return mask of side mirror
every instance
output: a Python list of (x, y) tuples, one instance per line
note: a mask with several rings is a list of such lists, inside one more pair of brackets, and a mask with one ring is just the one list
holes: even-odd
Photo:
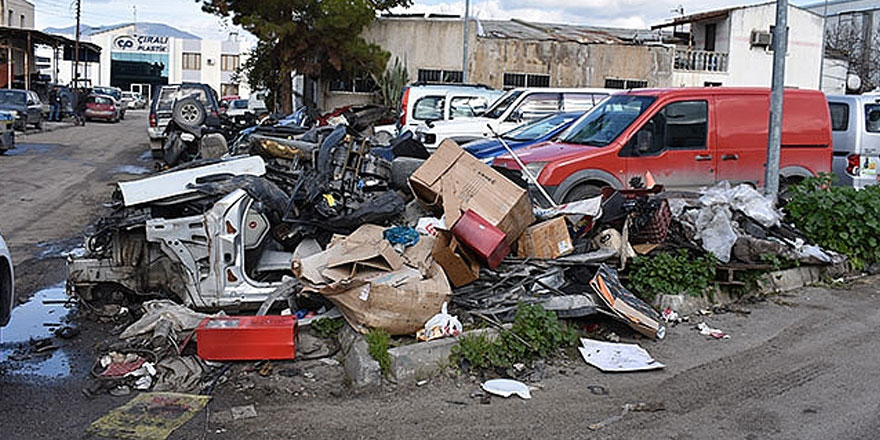
[(516, 122), (518, 123), (523, 121), (523, 113), (521, 109), (515, 109), (511, 114), (509, 118), (510, 121)]
[(638, 154), (647, 153), (653, 150), (654, 144), (654, 140), (653, 131), (648, 129), (641, 129), (637, 134), (636, 143)]

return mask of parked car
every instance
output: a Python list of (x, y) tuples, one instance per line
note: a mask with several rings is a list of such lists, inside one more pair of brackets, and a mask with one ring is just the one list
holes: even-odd
[(255, 114), (258, 115), (262, 113), (267, 113), (268, 109), (265, 101), (267, 97), (267, 92), (259, 91), (255, 91), (250, 94), (247, 99), (248, 103), (248, 109)]
[[(634, 90), (614, 95), (576, 121), (555, 140), (518, 150), (518, 157), (557, 202), (579, 200), (598, 194), (602, 186), (625, 188), (633, 178), (643, 177), (649, 170), (657, 182), (673, 189), (694, 189), (724, 180), (763, 186), (767, 151), (769, 100), (770, 90), (765, 88), (717, 88), (652, 89)], [(820, 91), (787, 89), (784, 94), (786, 112), (783, 125), (780, 167), (781, 187), (831, 169), (831, 122), (825, 95)], [(519, 165), (510, 156), (499, 156), (493, 162), (494, 167), (519, 170)]]
[(441, 121), (474, 117), (486, 110), (503, 92), (484, 85), (450, 85), (415, 83), (404, 89), (400, 105), (399, 118), (396, 125), (380, 126), (375, 128), (375, 132), (386, 131), (393, 136), (406, 131), (416, 132), (417, 127), (427, 121)]
[[(585, 112), (567, 112), (554, 114), (522, 125), (501, 135), (501, 137), (510, 148), (514, 150), (550, 140), (570, 126), (572, 122)], [(478, 158), (490, 161), (496, 157), (508, 153), (499, 139), (492, 138), (473, 141), (465, 144), (462, 148)]]
[[(152, 100), (149, 121), (148, 133), (151, 143), (151, 150), (155, 159), (164, 157), (163, 148), (164, 135), (165, 129), (171, 117), (176, 103), (188, 97), (193, 97), (203, 105), (206, 114), (201, 115), (200, 119), (207, 119), (207, 123), (216, 122), (220, 111), (216, 93), (209, 85), (200, 83), (181, 83), (183, 84), (167, 85), (155, 88), (154, 96)], [(195, 116), (199, 112), (187, 112)], [(204, 120), (193, 125), (200, 125)]]
[(13, 89), (0, 89), (0, 110), (12, 111), (16, 118), (15, 129), (24, 131), (28, 125), (32, 125), (38, 129), (42, 128), (42, 124), (44, 119), (42, 103), (36, 93), (27, 90)]
[(16, 115), (9, 111), (0, 111), (0, 155), (2, 155), (9, 150), (15, 148), (15, 132), (13, 127), (15, 123)]
[(880, 95), (859, 95), (828, 96), (833, 138), (833, 161), (832, 168), (837, 178), (838, 185), (860, 188), (877, 183), (880, 178)]
[(91, 94), (86, 99), (86, 107), (84, 112), (86, 120), (92, 120), (96, 119), (103, 120), (110, 122), (118, 122), (121, 118), (121, 105), (110, 96), (98, 94)]
[(218, 105), (220, 113), (224, 113), (229, 109), (230, 103), (241, 98), (239, 95), (225, 95), (219, 99)]
[(243, 115), (250, 111), (249, 107), (249, 103), (248, 99), (239, 99), (233, 101), (229, 103), (228, 107), (225, 113), (227, 116), (231, 117)]
[(144, 109), (146, 106), (146, 101), (140, 93), (134, 92), (122, 92), (123, 101), (127, 102), (127, 109)]
[(416, 131), (418, 139), (432, 152), (445, 138), (455, 140), (458, 144), (492, 136), (492, 129), (497, 133), (506, 132), (520, 125), (560, 111), (587, 111), (615, 91), (604, 89), (592, 89), (518, 88), (509, 91), (497, 100), (483, 113), (478, 116), (460, 120), (430, 122), (420, 125)]
[(111, 97), (115, 102), (116, 105), (119, 110), (120, 119), (125, 119), (125, 113), (128, 106), (128, 101), (123, 98), (122, 90), (118, 87), (96, 86), (92, 88), (92, 93)]
[(0, 236), (0, 326), (4, 326), (9, 322), (15, 299), (14, 290), (14, 270), (13, 261), (9, 250), (1, 234)]

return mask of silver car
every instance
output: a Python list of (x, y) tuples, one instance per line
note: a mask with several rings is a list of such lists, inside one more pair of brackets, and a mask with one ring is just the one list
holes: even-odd
[(832, 124), (833, 152), (832, 169), (837, 178), (837, 185), (850, 186), (858, 189), (875, 184), (880, 180), (880, 95), (860, 95), (828, 96)]

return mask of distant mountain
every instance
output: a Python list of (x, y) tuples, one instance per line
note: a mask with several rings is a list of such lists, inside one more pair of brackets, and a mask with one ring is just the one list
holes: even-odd
[[(164, 36), (182, 39), (202, 39), (199, 36), (161, 23), (137, 22), (138, 34)], [(114, 25), (93, 27), (85, 24), (81, 24), (80, 29), (81, 34), (86, 36), (129, 25), (132, 23), (121, 23)], [(52, 34), (73, 35), (75, 32), (75, 26), (60, 28), (53, 28), (51, 27), (44, 29), (44, 32)]]

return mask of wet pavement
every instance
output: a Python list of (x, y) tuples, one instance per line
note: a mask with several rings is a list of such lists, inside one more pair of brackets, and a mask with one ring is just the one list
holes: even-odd
[(47, 154), (52, 152), (62, 146), (55, 144), (29, 143), (20, 143), (16, 142), (15, 147), (12, 149), (6, 151), (5, 156), (26, 156)]
[(68, 316), (71, 310), (65, 290), (67, 285), (63, 282), (35, 292), (29, 301), (16, 307), (13, 311), (9, 324), (0, 330), (0, 372), (13, 376), (34, 376), (54, 378), (62, 378), (71, 374), (70, 361), (65, 349), (57, 344), (53, 331), (68, 324)]

